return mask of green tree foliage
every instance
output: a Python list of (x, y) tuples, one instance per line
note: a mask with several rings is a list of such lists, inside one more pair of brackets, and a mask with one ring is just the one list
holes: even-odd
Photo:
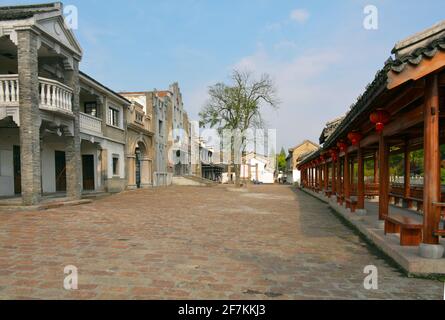
[(287, 165), (286, 158), (287, 157), (284, 148), (282, 148), (280, 153), (277, 157), (277, 159), (278, 171), (282, 171), (285, 172), (286, 170)]

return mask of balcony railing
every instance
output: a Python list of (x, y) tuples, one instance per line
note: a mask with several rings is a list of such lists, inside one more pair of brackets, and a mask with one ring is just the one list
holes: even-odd
[[(67, 113), (72, 113), (72, 102), (73, 90), (69, 87), (55, 80), (39, 77), (39, 106), (41, 109), (45, 109), (53, 111), (59, 111)], [(19, 90), (18, 75), (0, 75), (0, 106), (19, 106)]]
[(102, 134), (102, 120), (93, 116), (80, 112), (80, 125), (81, 131), (87, 131), (87, 133), (91, 132), (93, 133)]
[(0, 106), (19, 106), (19, 92), (18, 79), (18, 75), (0, 75)]
[(69, 87), (57, 81), (40, 77), (39, 76), (40, 94), (40, 108), (44, 109), (57, 110), (61, 110), (65, 112), (72, 113), (72, 102), (73, 90)]

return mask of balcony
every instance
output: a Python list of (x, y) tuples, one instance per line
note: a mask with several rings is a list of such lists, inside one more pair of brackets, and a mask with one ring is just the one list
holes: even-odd
[(102, 120), (91, 115), (80, 112), (80, 128), (82, 132), (89, 134), (95, 134), (102, 135)]
[[(55, 80), (39, 77), (39, 108), (45, 110), (60, 112), (67, 114), (72, 114), (72, 102), (73, 90), (69, 87)], [(19, 92), (18, 75), (0, 75), (0, 107), (19, 107)]]

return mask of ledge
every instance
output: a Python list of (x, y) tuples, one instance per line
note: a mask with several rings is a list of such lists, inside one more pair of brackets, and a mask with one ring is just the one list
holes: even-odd
[[(402, 269), (409, 275), (413, 276), (430, 277), (445, 275), (445, 259), (441, 259), (435, 260), (422, 258), (419, 254), (419, 247), (404, 247), (400, 246), (400, 240), (399, 235), (385, 235), (383, 230), (376, 227), (378, 220), (376, 215), (371, 213), (365, 216), (361, 216), (354, 213), (337, 203), (334, 197), (330, 199), (323, 195), (306, 189), (300, 189), (304, 192), (314, 197), (327, 204), (349, 225), (390, 258)], [(444, 245), (443, 240), (440, 244)]]

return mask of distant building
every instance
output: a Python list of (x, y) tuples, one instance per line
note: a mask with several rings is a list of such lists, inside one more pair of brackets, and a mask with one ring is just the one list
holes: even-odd
[(319, 149), (319, 145), (309, 140), (305, 140), (305, 141), (298, 145), (290, 149), (289, 148), (289, 153), (286, 159), (287, 165), (287, 171), (286, 169), (287, 177), (287, 183), (300, 183), (300, 173), (297, 168), (299, 163), (302, 159), (302, 156)]
[(254, 181), (266, 184), (273, 184), (275, 180), (275, 169), (276, 171), (275, 159), (272, 157), (268, 157), (261, 155), (253, 153), (248, 153), (245, 158), (245, 164), (241, 165), (240, 176), (241, 180), (247, 180), (252, 182)]

